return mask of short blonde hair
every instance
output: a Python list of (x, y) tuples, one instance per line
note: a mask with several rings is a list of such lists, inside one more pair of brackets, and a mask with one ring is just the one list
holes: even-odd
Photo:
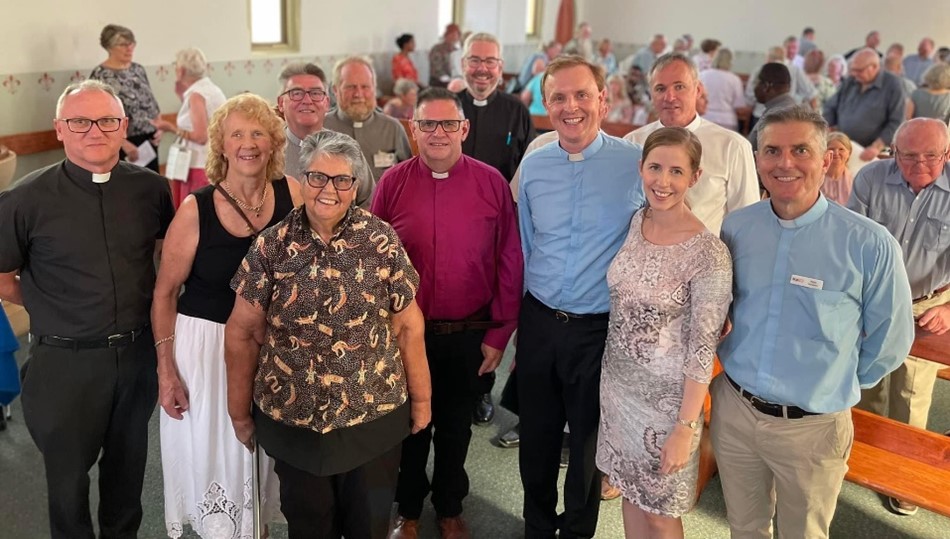
[(227, 178), (228, 164), (223, 153), (224, 134), (224, 122), (233, 113), (240, 113), (250, 120), (258, 122), (266, 131), (271, 142), (272, 150), (265, 172), (267, 180), (271, 180), (283, 176), (284, 166), (284, 148), (286, 141), (283, 123), (266, 100), (254, 94), (244, 93), (228, 99), (212, 116), (208, 130), (209, 149), (206, 167), (206, 171), (209, 183), (216, 184)]
[(838, 142), (842, 144), (847, 150), (850, 156), (853, 150), (851, 139), (845, 133), (838, 131), (833, 132), (829, 132), (826, 138), (829, 146), (833, 142)]
[(926, 70), (923, 76), (923, 83), (931, 90), (950, 89), (950, 65), (942, 63), (936, 63)]
[(180, 50), (176, 53), (175, 66), (184, 70), (185, 75), (196, 79), (200, 79), (206, 76), (207, 70), (207, 61), (205, 55), (200, 49), (192, 47)]

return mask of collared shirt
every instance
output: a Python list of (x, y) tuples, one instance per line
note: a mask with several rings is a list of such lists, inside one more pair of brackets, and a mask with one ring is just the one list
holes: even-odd
[(518, 216), (525, 264), (525, 289), (549, 307), (578, 314), (607, 312), (609, 308), (609, 292), (606, 280), (607, 268), (626, 238), (632, 216), (645, 202), (638, 166), (642, 153), (639, 147), (601, 132), (580, 154), (568, 154), (558, 143), (545, 145), (529, 154), (522, 163), (520, 179)]
[(298, 207), (277, 225), (262, 231), (230, 283), (236, 294), (266, 313), (266, 332), (259, 356), (252, 397), (259, 408), (277, 422), (322, 433), (368, 422), (387, 414), (407, 400), (406, 377), (392, 326), (392, 317), (413, 302), (419, 278), (392, 227), (360, 208), (351, 208), (328, 245), (309, 226), (304, 207)]
[(914, 298), (925, 296), (950, 282), (950, 179), (950, 164), (945, 164), (943, 172), (932, 184), (915, 194), (904, 179), (894, 158), (870, 163), (861, 169), (854, 181), (848, 208), (868, 217), (886, 227), (897, 240), (901, 247), (912, 293)]
[(649, 47), (642, 47), (632, 58), (625, 72), (629, 71), (629, 67), (634, 66), (638, 67), (647, 80), (650, 76), (652, 67), (657, 58), (657, 54), (652, 51)]
[(405, 130), (400, 122), (384, 114), (378, 109), (373, 111), (368, 119), (362, 122), (354, 122), (347, 117), (343, 111), (337, 108), (330, 111), (325, 117), (324, 128), (345, 134), (355, 139), (359, 144), (365, 159), (371, 165), (370, 170), (373, 174), (373, 186), (387, 169), (399, 162), (404, 161), (412, 157), (411, 147)]
[(535, 62), (539, 59), (543, 61), (545, 65), (548, 63), (548, 57), (544, 51), (538, 51), (529, 56), (523, 64), (518, 76), (517, 82), (520, 89), (523, 89), (535, 75), (532, 71)]
[(420, 157), (415, 157), (389, 170), (380, 181), (372, 206), (373, 213), (391, 224), (401, 239), (420, 277), (417, 301), (427, 320), (461, 320), (489, 305), (492, 320), (504, 323), (503, 327), (487, 331), (483, 342), (497, 349), (504, 349), (516, 325), (523, 288), (523, 264), (514, 206), (507, 183), (495, 169), (463, 154), (443, 179), (437, 179)]
[(149, 170), (121, 161), (112, 169), (108, 182), (94, 184), (92, 173), (67, 160), (29, 174), (9, 190), (0, 193), (0, 272), (20, 271), (20, 284), (25, 306), (31, 316), (31, 333), (40, 336), (52, 335), (81, 339), (94, 339), (138, 329), (148, 324), (155, 279), (154, 251), (156, 240), (163, 239), (174, 212), (167, 180)]
[(922, 58), (917, 54), (912, 54), (904, 57), (902, 64), (903, 64), (904, 76), (917, 84), (921, 84), (923, 81), (923, 74), (933, 65), (934, 60), (930, 58)]
[(470, 124), (469, 134), (462, 144), (463, 153), (496, 168), (506, 180), (510, 181), (522, 159), (528, 144), (537, 136), (528, 110), (518, 98), (505, 92), (496, 90), (487, 99), (487, 105), (477, 106), (468, 90), (462, 90), (457, 94), (463, 104), (463, 111)]
[[(703, 149), (701, 162), (702, 174), (699, 181), (687, 191), (686, 198), (692, 211), (712, 233), (718, 234), (725, 215), (760, 200), (757, 176), (751, 145), (743, 136), (736, 132), (725, 129), (697, 115), (685, 128), (697, 135)], [(663, 126), (659, 120), (627, 134), (624, 139), (642, 146), (651, 133)]]
[[(190, 98), (192, 94), (199, 94), (203, 99), (206, 124), (209, 123), (215, 111), (223, 105), (227, 99), (222, 90), (209, 77), (203, 77), (188, 87), (182, 95), (182, 105), (176, 118), (176, 124), (179, 129), (190, 131), (194, 131), (194, 125), (192, 119), (191, 105)], [(209, 143), (201, 144), (191, 140), (184, 140), (185, 147), (193, 152), (190, 163), (190, 168), (197, 168), (204, 169), (206, 165)]]
[(717, 349), (725, 372), (743, 388), (767, 401), (799, 407), (818, 414), (844, 410), (859, 402), (861, 388), (871, 387), (902, 363), (913, 342), (914, 330), (910, 291), (897, 242), (881, 226), (820, 196), (815, 204), (801, 217), (790, 221), (778, 219), (767, 199), (726, 217), (721, 234), (733, 257), (734, 297), (730, 315), (734, 328)]
[(834, 126), (848, 135), (852, 140), (866, 147), (879, 138), (886, 144), (890, 144), (897, 129), (904, 119), (905, 111), (905, 101), (904, 90), (898, 77), (882, 69), (866, 90), (862, 91), (861, 84), (853, 76), (843, 80), (837, 92), (826, 101), (824, 107), (824, 116), (830, 126)]
[[(306, 170), (306, 165), (301, 162), (301, 148), (304, 142), (292, 132), (289, 127), (285, 126), (286, 143), (285, 148), (285, 161), (284, 174), (301, 182), (306, 181), (302, 173)], [(361, 178), (357, 184), (356, 204), (367, 210), (372, 200), (372, 196), (376, 183), (374, 177), (368, 178)], [(366, 170), (372, 174), (372, 170), (364, 155), (363, 160)]]

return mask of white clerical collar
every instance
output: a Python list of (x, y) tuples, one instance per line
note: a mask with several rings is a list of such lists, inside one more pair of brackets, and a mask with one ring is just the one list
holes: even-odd
[(111, 176), (111, 171), (102, 174), (96, 173), (92, 173), (92, 179), (93, 183), (100, 184), (105, 183), (109, 181)]
[(581, 153), (575, 153), (573, 154), (569, 153), (568, 156), (569, 161), (574, 162), (579, 161), (583, 161), (585, 156)]
[(483, 100), (475, 99), (473, 97), (473, 104), (478, 107), (483, 107), (487, 105), (488, 104), (488, 100), (487, 99)]
[(431, 174), (434, 179), (446, 179), (450, 176), (448, 171), (440, 173), (438, 172), (432, 171)]

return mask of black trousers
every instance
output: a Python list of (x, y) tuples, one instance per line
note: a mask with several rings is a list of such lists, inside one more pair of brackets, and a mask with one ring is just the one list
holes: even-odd
[[(565, 323), (558, 320), (552, 311), (526, 296), (521, 308), (516, 358), (518, 375), (517, 384), (520, 411), (520, 469), (524, 492), (525, 538), (553, 538), (559, 529), (561, 538), (593, 537), (598, 521), (601, 475), (594, 465), (599, 418), (599, 389), (601, 365), (608, 325), (608, 320), (572, 319)], [(556, 515), (560, 450), (566, 420), (570, 431), (570, 457), (564, 489), (564, 514)]]
[(401, 448), (400, 443), (395, 446), (381, 455), (348, 472), (322, 477), (316, 476), (295, 467), (279, 459), (275, 459), (275, 470), (280, 480), (281, 510), (287, 520), (290, 539), (384, 539), (389, 532), (390, 518)]
[[(464, 467), (471, 437), (472, 402), (479, 390), (477, 371), (483, 360), (481, 349), (485, 331), (471, 331), (444, 335), (426, 334), (425, 341), (432, 386), (432, 421), (427, 428), (407, 438), (404, 442), (396, 498), (399, 514), (408, 519), (419, 519), (425, 498), (432, 491), (432, 502), (438, 517), (454, 517), (462, 513), (462, 501), (469, 493), (469, 479)], [(431, 444), (435, 451), (432, 481), (427, 478), (426, 468)]]
[(46, 473), (51, 536), (55, 538), (94, 538), (89, 503), (89, 471), (98, 458), (100, 499), (98, 517), (101, 538), (135, 538), (143, 515), (141, 497), (148, 447), (148, 423), (157, 401), (156, 358), (151, 331), (147, 331), (134, 342), (123, 348), (79, 350), (52, 347), (33, 341), (30, 360), (24, 367), (22, 403), (27, 428), (43, 456)]

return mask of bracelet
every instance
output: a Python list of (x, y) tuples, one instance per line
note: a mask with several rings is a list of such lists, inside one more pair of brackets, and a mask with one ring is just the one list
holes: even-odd
[(158, 347), (162, 344), (166, 343), (167, 342), (173, 342), (175, 339), (175, 335), (173, 332), (172, 334), (155, 342), (154, 346), (157, 348)]

